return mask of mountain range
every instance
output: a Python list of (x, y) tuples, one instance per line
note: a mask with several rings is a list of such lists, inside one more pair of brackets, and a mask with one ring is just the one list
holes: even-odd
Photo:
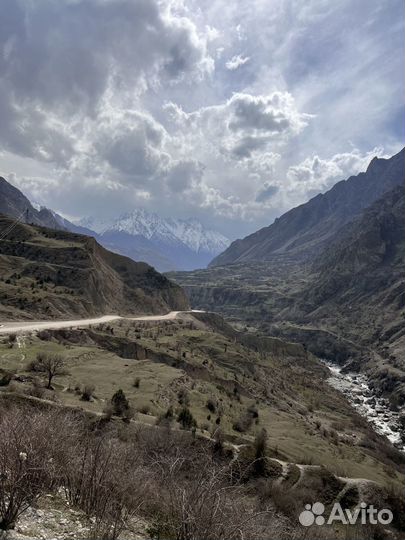
[[(107, 444), (109, 464), (112, 451), (139, 459), (140, 440), (150, 441), (140, 466), (150, 481), (156, 468), (156, 447), (162, 454), (162, 463), (184, 462), (181, 451), (190, 452), (190, 463), (200, 465), (198, 447), (208, 459), (204, 472), (212, 482), (212, 463), (217, 463), (222, 477), (225, 463), (230, 463), (229, 478), (249, 504), (235, 507), (242, 518), (254, 508), (275, 508), (269, 517), (269, 534), (263, 534), (261, 514), (258, 538), (276, 538), (288, 525), (288, 538), (303, 538), (297, 517), (308, 500), (354, 508), (363, 504), (384, 505), (398, 518), (384, 537), (379, 529), (367, 538), (399, 540), (405, 531), (403, 489), (405, 405), (405, 201), (402, 160), (374, 161), (366, 172), (280, 218), (241, 252), (241, 260), (194, 271), (171, 273), (177, 284), (148, 265), (107, 250), (96, 241), (128, 243), (128, 250), (137, 240), (172, 246), (174, 254), (179, 242), (195, 253), (204, 250), (209, 242), (195, 221), (164, 220), (139, 210), (103, 224), (93, 219), (73, 224), (56, 213), (31, 204), (25, 196), (2, 179), (0, 183), (0, 320), (67, 319), (112, 313), (132, 315), (139, 313), (163, 314), (170, 310), (189, 310), (188, 294), (193, 306), (218, 312), (182, 313), (170, 320), (135, 321), (131, 318), (84, 328), (55, 330), (45, 329), (22, 336), (10, 333), (1, 340), (0, 400), (24, 405), (24, 421), (17, 417), (24, 430), (31, 412), (68, 407), (69, 414), (99, 438)], [(341, 364), (342, 372), (350, 370), (351, 389), (344, 394), (330, 384), (330, 370), (313, 355)], [(71, 457), (79, 449), (85, 457), (93, 446), (87, 437), (82, 449), (78, 432), (66, 419), (73, 436), (66, 463), (78, 464)], [(67, 367), (54, 372), (52, 385), (39, 368), (41, 359), (55, 359)], [(199, 486), (187, 465), (174, 472), (183, 489), (190, 476), (190, 494)], [(117, 470), (126, 493), (112, 504), (126, 504), (128, 469), (113, 468), (113, 486), (117, 486)], [(169, 474), (155, 490), (156, 523), (161, 523), (161, 492)], [(367, 404), (367, 418), (362, 418), (351, 405)], [(128, 416), (115, 407), (117, 395), (122, 396)], [(29, 448), (43, 461), (43, 444)], [(48, 509), (54, 500), (60, 509), (59, 500), (45, 497)], [(204, 507), (201, 520), (204, 538), (206, 513)], [(134, 432), (136, 448), (127, 445)], [(59, 460), (60, 448), (55, 442), (55, 454)], [(155, 519), (148, 507), (146, 519)], [(348, 538), (346, 529), (338, 538)], [(274, 516), (281, 518), (275, 529)], [(14, 430), (3, 429), (5, 437)], [(232, 327), (218, 313), (226, 315)], [(53, 482), (59, 482), (59, 468)], [(173, 507), (168, 503), (170, 521)]]
[(91, 315), (104, 315), (108, 313), (131, 314), (142, 313), (163, 313), (173, 310), (187, 309), (189, 304), (181, 288), (143, 262), (135, 262), (128, 258), (111, 252), (100, 246), (94, 238), (62, 230), (18, 222), (8, 216), (0, 215), (0, 229), (1, 233), (0, 250), (0, 314), (3, 320), (38, 318), (85, 317)]
[[(196, 219), (187, 219), (163, 218), (155, 213), (148, 212), (143, 209), (137, 209), (129, 213), (124, 214), (115, 219), (107, 220), (90, 217), (82, 219), (73, 225), (97, 234), (98, 241), (107, 248), (126, 255), (136, 260), (146, 261), (160, 271), (167, 271), (177, 269), (191, 270), (197, 268), (205, 267), (215, 256), (223, 251), (229, 244), (229, 240), (220, 233), (207, 229)], [(72, 230), (72, 225), (66, 224)]]
[(93, 236), (98, 236), (87, 229), (77, 226), (50, 210), (31, 203), (24, 194), (0, 177), (0, 314), (7, 319), (38, 317), (84, 316), (109, 313), (158, 313), (188, 308), (188, 301), (180, 287), (143, 262), (136, 262), (127, 257), (112, 252), (101, 246)]

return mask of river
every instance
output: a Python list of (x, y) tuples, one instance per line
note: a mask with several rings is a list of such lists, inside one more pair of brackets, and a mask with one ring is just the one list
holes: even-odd
[(342, 373), (341, 368), (335, 364), (324, 361), (325, 365), (330, 369), (330, 376), (327, 381), (331, 386), (343, 393), (351, 404), (361, 415), (367, 419), (377, 433), (384, 435), (392, 442), (395, 447), (404, 452), (405, 452), (405, 442), (401, 437), (401, 425), (399, 419), (399, 413), (390, 410), (389, 403), (387, 399), (375, 396), (371, 389), (366, 376), (362, 374), (354, 373)]

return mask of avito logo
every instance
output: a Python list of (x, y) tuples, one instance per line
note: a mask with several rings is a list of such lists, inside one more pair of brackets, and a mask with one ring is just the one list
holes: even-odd
[(387, 509), (383, 509), (379, 510), (372, 505), (367, 505), (366, 503), (362, 503), (353, 510), (347, 509), (343, 509), (339, 503), (335, 503), (327, 517), (324, 516), (325, 510), (325, 506), (320, 502), (316, 502), (312, 504), (306, 504), (305, 509), (299, 516), (299, 521), (303, 526), (308, 527), (314, 524), (319, 526), (328, 525), (335, 523), (341, 523), (345, 525), (354, 525), (358, 523), (375, 525), (376, 524), (389, 525), (393, 520), (393, 514), (391, 510)]

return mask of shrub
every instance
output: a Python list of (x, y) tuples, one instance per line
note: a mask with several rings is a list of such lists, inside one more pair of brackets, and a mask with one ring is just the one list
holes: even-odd
[(0, 387), (8, 386), (11, 381), (13, 378), (13, 374), (10, 372), (6, 372), (4, 373), (3, 373), (0, 379)]
[(167, 410), (165, 414), (165, 418), (170, 420), (174, 418), (174, 411), (172, 405), (170, 405)]
[(252, 417), (252, 418), (256, 419), (259, 417), (259, 413), (257, 407), (254, 405), (250, 405), (247, 409), (247, 413), (251, 415)]
[[(176, 456), (170, 457), (160, 465), (159, 477), (156, 481), (157, 485), (155, 489), (159, 494), (159, 501), (158, 506), (155, 510), (149, 531), (150, 538), (175, 538), (179, 540), (203, 539), (208, 540), (234, 540), (245, 538), (252, 540), (265, 537), (260, 527), (257, 513), (243, 497), (240, 485), (228, 485), (229, 469), (225, 466), (221, 467), (207, 457), (195, 455), (195, 462), (188, 460), (184, 462)], [(184, 481), (184, 469), (192, 471), (189, 482)]]
[(145, 414), (146, 415), (150, 414), (151, 410), (150, 405), (146, 403), (147, 404), (140, 405), (138, 409), (141, 414)]
[(52, 333), (48, 330), (42, 330), (37, 333), (38, 338), (43, 341), (50, 341), (52, 338)]
[(129, 403), (122, 389), (119, 389), (113, 396), (111, 400), (111, 404), (113, 408), (113, 414), (117, 416), (123, 416), (123, 415), (129, 408)]
[(190, 402), (190, 400), (188, 392), (186, 388), (181, 388), (178, 393), (178, 400), (179, 404), (184, 406), (187, 407), (189, 406)]
[(249, 414), (243, 413), (239, 418), (233, 425), (233, 429), (241, 433), (247, 432), (250, 428), (253, 422), (252, 416)]
[(216, 409), (216, 402), (212, 399), (211, 398), (207, 400), (206, 406), (207, 408), (211, 413), (215, 413)]
[(92, 400), (95, 389), (95, 386), (90, 384), (86, 384), (83, 388), (81, 398), (81, 400), (86, 401), (88, 402)]
[(82, 431), (79, 436), (81, 441), (78, 447), (71, 446), (69, 459), (63, 472), (66, 495), (71, 504), (81, 509), (89, 516), (94, 517), (90, 533), (90, 538), (95, 539), (102, 538), (106, 540), (114, 540), (118, 538), (134, 508), (140, 506), (133, 492), (132, 485), (136, 485), (136, 468), (130, 448), (126, 443), (107, 437), (100, 433), (95, 435), (88, 431)]
[(140, 383), (141, 379), (138, 377), (136, 378), (135, 378), (133, 383), (133, 387), (138, 388), (140, 387)]
[(279, 485), (266, 481), (266, 491), (261, 493), (261, 497), (271, 499), (277, 511), (280, 512), (289, 518), (295, 521), (305, 504), (309, 501), (316, 500), (316, 494), (311, 490), (305, 488), (295, 489), (286, 489), (281, 485)]
[(46, 412), (30, 409), (12, 407), (0, 414), (0, 529), (7, 530), (13, 527), (18, 519), (38, 498), (54, 488), (58, 472), (57, 464), (53, 459), (61, 449), (65, 447), (63, 443), (63, 430), (67, 427), (68, 419), (61, 421), (60, 414)]
[(180, 412), (177, 419), (183, 428), (184, 429), (190, 429), (197, 426), (197, 424), (191, 412), (188, 407), (183, 407)]
[(233, 425), (234, 430), (242, 433), (248, 431), (251, 427), (253, 423), (253, 419), (256, 419), (256, 423), (257, 423), (259, 415), (257, 408), (254, 405), (250, 405), (246, 410)]
[(254, 442), (254, 458), (255, 456), (254, 467), (255, 473), (259, 476), (263, 476), (266, 471), (266, 461), (267, 439), (267, 431), (263, 428), (256, 436)]

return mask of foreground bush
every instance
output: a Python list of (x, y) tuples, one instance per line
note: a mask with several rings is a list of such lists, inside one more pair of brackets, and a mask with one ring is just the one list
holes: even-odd
[[(81, 509), (88, 516), (91, 539), (117, 540), (124, 531), (129, 530), (135, 517), (142, 517), (149, 525), (149, 534), (152, 538), (170, 540), (251, 540), (266, 539), (297, 540), (310, 537), (297, 524), (297, 516), (308, 500), (324, 500), (334, 482), (320, 469), (309, 485), (292, 489), (288, 482), (277, 484), (269, 472), (269, 461), (266, 455), (266, 433), (262, 429), (249, 451), (232, 460), (218, 429), (213, 441), (196, 438), (187, 430), (173, 430), (168, 423), (162, 427), (146, 426), (87, 416), (79, 411), (67, 413), (56, 405), (42, 410), (14, 405), (6, 407), (0, 403), (0, 528), (6, 530), (13, 527), (22, 513), (44, 495), (63, 491), (72, 508)], [(385, 494), (386, 502), (400, 518), (405, 506), (400, 494)], [(311, 538), (343, 540), (345, 531), (334, 536), (320, 529), (311, 532)], [(366, 538), (386, 538), (376, 528)], [(336, 485), (333, 490), (336, 496), (342, 486)]]
[(34, 504), (38, 497), (54, 488), (59, 474), (57, 456), (57, 449), (63, 447), (64, 439), (60, 424), (60, 415), (36, 411), (27, 412), (23, 409), (12, 409), (0, 411), (0, 529), (6, 530), (13, 527), (21, 514)]

